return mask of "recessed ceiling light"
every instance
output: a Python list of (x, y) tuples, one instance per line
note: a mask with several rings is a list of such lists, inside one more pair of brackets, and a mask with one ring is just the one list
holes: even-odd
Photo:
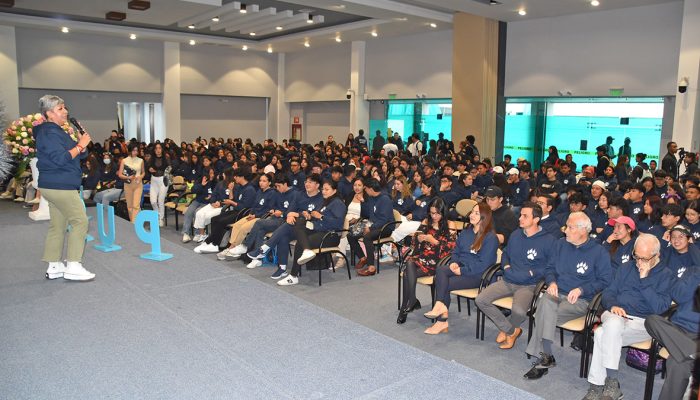
[(249, 35), (252, 36), (256, 36), (256, 33), (254, 32), (250, 32)]
[(247, 9), (246, 4), (241, 4), (240, 13), (244, 13), (243, 14), (247, 13)]
[(247, 51), (248, 50), (248, 46), (247, 45), (243, 45), (242, 48), (243, 51)]
[(269, 53), (273, 53), (273, 51), (272, 47), (268, 47), (267, 52)]
[(398, 17), (393, 19), (396, 21), (404, 22), (408, 20), (408, 18), (406, 17)]
[(313, 17), (310, 13), (307, 19), (307, 23), (309, 24), (313, 24), (314, 22)]
[(490, 0), (489, 3), (489, 5), (498, 5), (503, 4), (498, 1), (494, 0)]
[(309, 46), (310, 48), (310, 43), (308, 40), (304, 42), (304, 46), (308, 48)]
[(377, 37), (378, 35), (379, 34), (375, 31), (372, 31), (371, 34), (372, 37)]
[(189, 39), (189, 44), (193, 46), (196, 44), (196, 41), (192, 39), (190, 41)]
[(335, 41), (339, 43), (343, 42), (342, 41), (341, 37), (340, 36), (336, 36)]
[(600, 5), (600, 2), (597, 0), (592, 0), (590, 4), (595, 7), (596, 7)]
[(69, 31), (70, 31), (68, 27), (62, 27), (61, 30), (62, 33), (69, 33)]
[(187, 26), (189, 27), (187, 28), (191, 29), (195, 29), (195, 25), (192, 24)]
[(220, 20), (218, 16), (217, 17), (213, 17), (212, 20), (214, 22), (219, 22)]
[(431, 23), (428, 25), (432, 28), (436, 28), (437, 26), (437, 24), (435, 23)]
[(279, 31), (283, 30), (283, 27), (281, 26), (277, 26), (275, 29)]
[(519, 15), (524, 16), (527, 14), (526, 10), (524, 9), (520, 9), (518, 12)]
[(129, 35), (129, 37), (131, 40), (135, 40), (137, 38), (136, 34), (133, 34), (133, 33)]

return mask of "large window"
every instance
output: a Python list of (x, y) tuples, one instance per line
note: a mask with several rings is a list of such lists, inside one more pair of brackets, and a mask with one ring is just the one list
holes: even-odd
[(452, 112), (451, 99), (418, 99), (414, 100), (386, 100), (385, 119), (370, 120), (370, 141), (374, 138), (376, 130), (380, 130), (385, 138), (389, 128), (392, 133), (397, 131), (404, 141), (414, 133), (418, 133), (425, 142), (438, 139), (438, 134), (442, 132), (446, 140), (451, 140)]
[(605, 143), (608, 136), (613, 138), (613, 147), (616, 151), (624, 144), (625, 138), (630, 138), (632, 154), (641, 153), (647, 154), (649, 160), (658, 159), (664, 106), (663, 98), (545, 98), (527, 99), (507, 98), (504, 154), (509, 154), (515, 159), (522, 157), (532, 161), (537, 166), (547, 157), (549, 145), (557, 147), (561, 159), (571, 153), (579, 168), (584, 164), (593, 165), (597, 163), (595, 147)]

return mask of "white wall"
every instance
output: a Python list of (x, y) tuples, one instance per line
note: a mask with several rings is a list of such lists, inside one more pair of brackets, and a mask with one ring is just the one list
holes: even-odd
[(663, 4), (509, 23), (508, 28), (505, 92), (505, 96), (556, 96), (559, 90), (570, 89), (574, 96), (606, 96), (610, 87), (623, 87), (625, 96), (646, 96), (675, 95), (683, 8), (683, 2), (677, 1)]
[(90, 134), (94, 141), (102, 142), (109, 137), (112, 129), (117, 129), (117, 102), (151, 102), (160, 103), (161, 95), (157, 93), (133, 93), (59, 90), (51, 89), (19, 89), (20, 114), (24, 115), (39, 112), (38, 101), (40, 97), (46, 94), (53, 94), (62, 98), (70, 110), (70, 114), (79, 120), (81, 124)]
[(396, 94), (398, 99), (415, 98), (415, 94), (426, 94), (428, 98), (452, 98), (452, 30), (440, 31), (399, 37), (381, 38), (367, 41), (366, 50), (366, 91), (370, 99), (387, 99), (389, 94)]
[(346, 93), (350, 85), (351, 58), (350, 49), (350, 44), (343, 43), (336, 46), (327, 46), (317, 49), (311, 48), (293, 53), (286, 54), (285, 66), (286, 94), (285, 102), (331, 101), (346, 100)]
[(199, 136), (206, 138), (215, 137), (231, 138), (235, 137), (250, 138), (255, 142), (261, 142), (265, 138), (266, 118), (266, 103), (264, 98), (246, 97), (204, 96), (200, 95), (181, 95), (181, 113), (182, 119), (181, 134), (182, 140), (190, 142)]
[(16, 29), (19, 78), (19, 86), (23, 88), (44, 88), (74, 90), (92, 90), (157, 93), (161, 92), (161, 81), (163, 66), (163, 47), (161, 42), (141, 40), (133, 41), (129, 39), (76, 33), (63, 34), (55, 31), (20, 28)]
[(348, 101), (337, 101), (335, 102), (314, 102), (293, 104), (291, 108), (291, 114), (303, 116), (303, 132), (302, 141), (305, 143), (316, 143), (322, 140), (325, 142), (328, 135), (333, 135), (338, 142), (340, 137), (344, 141), (349, 131), (349, 122), (350, 118)]

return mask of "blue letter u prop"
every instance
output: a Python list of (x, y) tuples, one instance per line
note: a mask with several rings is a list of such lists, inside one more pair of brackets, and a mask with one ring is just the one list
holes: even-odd
[[(151, 245), (151, 252), (142, 254), (141, 253), (140, 258), (158, 261), (168, 260), (174, 256), (171, 254), (161, 252), (161, 242), (160, 237), (158, 212), (151, 210), (142, 210), (137, 214), (134, 225), (135, 231), (138, 238), (143, 242)], [(147, 223), (149, 224), (150, 230), (146, 232), (145, 225)]]
[(108, 206), (107, 219), (107, 231), (105, 234), (104, 217), (104, 207), (102, 203), (96, 204), (97, 212), (97, 229), (100, 243), (95, 245), (94, 248), (103, 252), (111, 252), (120, 250), (121, 246), (115, 244), (115, 221), (114, 206)]

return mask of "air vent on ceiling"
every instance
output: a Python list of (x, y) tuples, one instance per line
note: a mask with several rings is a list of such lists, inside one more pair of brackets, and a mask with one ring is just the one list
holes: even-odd
[(130, 0), (128, 4), (128, 8), (133, 10), (144, 11), (150, 8), (150, 1), (142, 0)]
[(113, 11), (107, 12), (105, 17), (107, 20), (116, 21), (122, 21), (126, 19), (126, 13), (119, 12)]

